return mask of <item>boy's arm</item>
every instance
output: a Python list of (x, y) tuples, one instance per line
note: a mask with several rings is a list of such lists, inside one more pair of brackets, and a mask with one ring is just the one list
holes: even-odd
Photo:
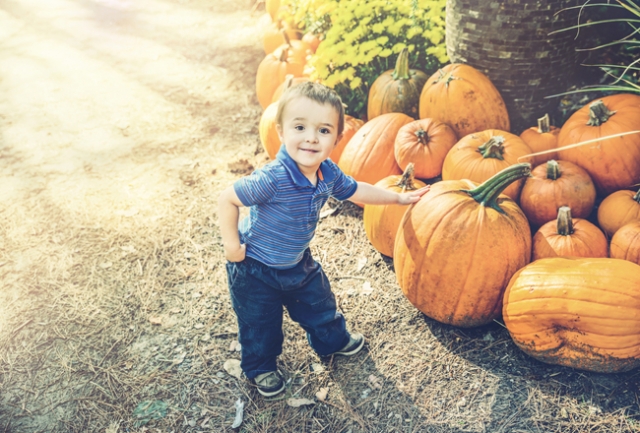
[(218, 202), (219, 207), (218, 212), (218, 221), (222, 238), (226, 259), (232, 262), (239, 262), (245, 259), (246, 246), (240, 243), (240, 238), (238, 232), (239, 208), (243, 206), (232, 185), (221, 193)]
[(358, 182), (356, 192), (348, 199), (351, 201), (364, 204), (378, 205), (393, 204), (407, 205), (417, 202), (423, 195), (429, 191), (430, 185), (424, 187), (417, 190), (410, 191), (403, 193), (398, 193), (388, 190), (363, 182)]

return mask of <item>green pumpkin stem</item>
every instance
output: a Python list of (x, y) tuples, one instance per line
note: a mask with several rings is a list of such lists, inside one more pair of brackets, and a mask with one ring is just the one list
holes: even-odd
[(617, 112), (613, 111), (610, 111), (603, 102), (602, 99), (594, 102), (589, 105), (589, 119), (586, 125), (593, 126), (599, 126), (604, 123), (612, 116)]
[(500, 160), (504, 160), (503, 154), (504, 150), (503, 144), (505, 140), (504, 137), (498, 135), (492, 137), (485, 143), (478, 147), (478, 152), (480, 152), (484, 158), (495, 158)]
[(421, 143), (426, 146), (427, 144), (428, 146), (430, 138), (425, 130), (421, 129), (419, 129), (419, 130), (415, 132), (415, 134), (418, 138)]
[(394, 185), (402, 189), (402, 192), (409, 191), (417, 189), (414, 184), (414, 163), (409, 163), (403, 173), (401, 179)]
[(570, 207), (566, 206), (562, 206), (558, 209), (557, 224), (557, 234), (564, 236), (568, 236), (574, 233), (573, 223), (571, 213)]
[(538, 132), (541, 133), (546, 133), (550, 132), (550, 119), (548, 113), (547, 113), (542, 117), (538, 119), (537, 118), (538, 126)]
[(522, 178), (530, 176), (531, 172), (531, 164), (527, 163), (519, 163), (508, 167), (502, 170), (472, 190), (460, 190), (467, 193), (479, 203), (484, 206), (492, 208), (501, 213), (505, 213), (498, 205), (497, 200), (500, 194), (513, 182)]
[(560, 167), (557, 161), (553, 160), (549, 160), (547, 163), (547, 179), (553, 180), (557, 180), (561, 176), (561, 172)]
[(396, 80), (405, 79), (405, 80), (410, 78), (409, 57), (408, 50), (405, 46), (401, 51), (398, 57), (395, 67), (394, 71), (392, 74), (393, 79)]

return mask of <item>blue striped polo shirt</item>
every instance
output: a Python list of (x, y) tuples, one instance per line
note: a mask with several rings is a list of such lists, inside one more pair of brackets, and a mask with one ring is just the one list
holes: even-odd
[(243, 205), (250, 207), (249, 215), (242, 220), (239, 225), (240, 240), (246, 247), (246, 255), (274, 268), (285, 269), (295, 266), (301, 259), (314, 235), (321, 209), (331, 195), (342, 201), (352, 196), (357, 188), (357, 182), (351, 177), (344, 174), (330, 159), (321, 162), (316, 187), (301, 173), (296, 163), (287, 153), (283, 144), (275, 160), (234, 183), (234, 189)]

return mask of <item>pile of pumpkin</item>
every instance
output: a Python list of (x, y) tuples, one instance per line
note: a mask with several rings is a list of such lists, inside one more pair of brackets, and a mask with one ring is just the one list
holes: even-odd
[[(501, 316), (512, 338), (522, 350), (541, 361), (600, 372), (622, 372), (640, 366), (640, 189), (640, 153), (640, 95), (622, 94), (604, 97), (577, 110), (560, 129), (549, 125), (548, 115), (519, 135), (511, 134), (508, 114), (499, 92), (483, 73), (465, 64), (450, 64), (429, 77), (408, 67), (407, 52), (402, 52), (394, 70), (383, 73), (372, 86), (369, 96), (367, 122), (347, 116), (344, 136), (330, 156), (348, 176), (392, 190), (407, 191), (432, 182), (431, 190), (412, 207), (364, 205), (364, 227), (374, 248), (393, 259), (398, 282), (409, 301), (426, 315), (443, 323), (463, 327), (481, 326)], [(260, 123), (260, 138), (271, 159), (280, 147), (274, 123), (277, 99), (283, 88), (304, 79), (304, 61), (294, 61), (296, 49), (310, 50), (308, 43), (289, 39), (286, 30), (280, 34), (285, 42), (258, 68), (258, 100), (266, 108)], [(277, 74), (264, 72), (269, 63), (280, 62)], [(588, 220), (597, 201), (597, 225)]]

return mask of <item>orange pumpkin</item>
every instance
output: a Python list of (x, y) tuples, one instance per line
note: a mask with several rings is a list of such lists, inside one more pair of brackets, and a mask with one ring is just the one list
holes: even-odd
[(315, 53), (321, 41), (320, 36), (320, 35), (312, 33), (313, 32), (306, 32), (302, 37), (302, 41), (306, 43), (309, 47), (312, 53)]
[[(271, 53), (277, 49), (280, 46), (288, 42), (285, 38), (285, 34), (290, 41), (301, 39), (302, 33), (298, 30), (284, 26), (282, 21), (278, 20), (268, 25), (263, 34), (263, 46), (265, 54)], [(306, 49), (311, 49), (306, 42), (302, 41)]]
[[(408, 207), (403, 205), (394, 204), (386, 205), (371, 205), (367, 204), (364, 206), (363, 221), (364, 229), (369, 240), (376, 250), (386, 256), (392, 257), (393, 253), (396, 234), (402, 218)], [(393, 175), (385, 178), (376, 183), (378, 187), (395, 192), (402, 193), (420, 188), (426, 186), (425, 183), (414, 179), (413, 165), (409, 164), (402, 175)]]
[(545, 223), (535, 234), (533, 238), (532, 260), (537, 260), (543, 258), (562, 256), (601, 258), (608, 257), (608, 240), (599, 228), (587, 220), (583, 219), (572, 219), (570, 207), (563, 206), (558, 209), (557, 220)]
[[(595, 184), (599, 194), (604, 196), (617, 190), (627, 188), (640, 183), (640, 133), (598, 141), (578, 147), (559, 151), (561, 159), (571, 161), (582, 167), (588, 172)], [(558, 147), (627, 132), (640, 130), (640, 95), (618, 94), (605, 97), (581, 108), (572, 115), (562, 127), (558, 139)]]
[(300, 51), (293, 50), (291, 44), (283, 44), (272, 53), (265, 56), (258, 67), (256, 78), (256, 91), (258, 100), (261, 106), (265, 108), (271, 103), (274, 93), (278, 86), (285, 81), (287, 75), (292, 75), (296, 77), (302, 76), (306, 62), (306, 56)]
[(338, 164), (344, 173), (353, 177), (357, 180), (373, 184), (390, 175), (401, 175), (402, 171), (395, 161), (393, 149), (396, 135), (400, 128), (415, 119), (401, 113), (387, 113), (366, 122), (353, 136), (346, 145), (340, 158)]
[(610, 249), (610, 255), (611, 257), (630, 261), (640, 265), (640, 219), (626, 224), (616, 231), (611, 240)]
[(278, 15), (278, 12), (280, 8), (280, 0), (265, 0), (265, 9), (270, 16), (272, 20), (276, 20)]
[(367, 115), (369, 120), (382, 114), (394, 112), (398, 112), (403, 113), (414, 118), (418, 118), (418, 108), (421, 91), (428, 77), (424, 72), (409, 67), (409, 52), (405, 46), (400, 53), (397, 59), (395, 69), (383, 72), (373, 83), (370, 88), (368, 96)]
[(532, 226), (539, 227), (548, 222), (555, 220), (560, 206), (570, 206), (573, 215), (577, 218), (588, 218), (593, 209), (596, 197), (596, 189), (591, 179), (585, 170), (570, 162), (550, 160), (546, 164), (542, 164), (533, 169), (530, 177), (526, 179), (520, 197), (520, 205)]
[(597, 217), (598, 223), (607, 236), (611, 237), (617, 230), (627, 223), (636, 220), (640, 220), (640, 189), (637, 193), (627, 190), (619, 190), (606, 197), (600, 204), (598, 208)]
[(637, 292), (640, 285), (640, 266), (625, 260), (606, 258), (578, 258), (554, 257), (535, 261), (518, 271), (511, 279), (504, 295), (503, 319), (506, 327), (516, 345), (529, 355), (543, 362), (592, 371), (609, 373), (627, 371), (640, 366), (640, 297)]
[(531, 233), (527, 219), (515, 202), (501, 193), (509, 184), (530, 174), (530, 164), (524, 163), (508, 167), (480, 185), (467, 179), (443, 181), (433, 184), (422, 200), (410, 206), (404, 216), (398, 229), (394, 250), (394, 265), (398, 282), (404, 294), (413, 305), (428, 316), (443, 323), (464, 327), (473, 327), (488, 323), (500, 315), (502, 307), (502, 296), (511, 276), (519, 269), (529, 263), (531, 251)]
[[(460, 139), (450, 150), (446, 156), (443, 164), (442, 175), (442, 180), (468, 179), (480, 183), (485, 181), (506, 167), (521, 162), (528, 162), (528, 159), (518, 160), (523, 156), (531, 153), (531, 149), (518, 136), (505, 131), (491, 129), (467, 135)], [(505, 194), (517, 201), (524, 181), (522, 180), (513, 183), (505, 190)]]
[(365, 122), (359, 119), (349, 115), (345, 115), (345, 119), (343, 132), (341, 137), (336, 146), (330, 155), (330, 159), (334, 162), (338, 164), (345, 147), (356, 132), (363, 126)]
[(406, 169), (410, 163), (414, 164), (416, 177), (426, 179), (433, 178), (441, 174), (444, 160), (447, 154), (457, 141), (456, 133), (446, 124), (433, 119), (421, 119), (406, 124), (399, 130), (394, 143), (394, 156), (401, 169)]
[[(520, 138), (530, 147), (533, 153), (551, 150), (556, 148), (558, 142), (557, 137), (561, 129), (550, 125), (549, 120), (549, 115), (545, 114), (543, 117), (538, 119), (538, 126), (529, 128), (525, 130), (520, 134)], [(553, 152), (533, 157), (532, 166), (534, 167), (549, 160), (558, 159), (557, 153)]]
[[(293, 77), (293, 75), (287, 75), (285, 81), (276, 88), (272, 97), (272, 102), (277, 102), (286, 88), (295, 86), (304, 82), (309, 81), (309, 77), (304, 76), (298, 77)], [(290, 76), (291, 82), (287, 85), (287, 80)]]
[[(270, 159), (274, 160), (281, 146), (281, 141), (277, 132), (276, 125), (277, 120), (276, 118), (278, 106), (278, 100), (274, 100), (264, 111), (259, 122), (259, 136), (262, 144)], [(286, 89), (294, 85), (295, 78), (291, 75), (287, 75), (285, 81), (281, 86), (282, 89)]]
[(488, 129), (510, 130), (510, 122), (506, 106), (502, 97), (488, 77), (470, 65), (453, 63), (446, 66), (435, 73), (428, 79), (421, 92), (419, 106), (419, 117), (437, 119), (451, 126), (459, 137)]

